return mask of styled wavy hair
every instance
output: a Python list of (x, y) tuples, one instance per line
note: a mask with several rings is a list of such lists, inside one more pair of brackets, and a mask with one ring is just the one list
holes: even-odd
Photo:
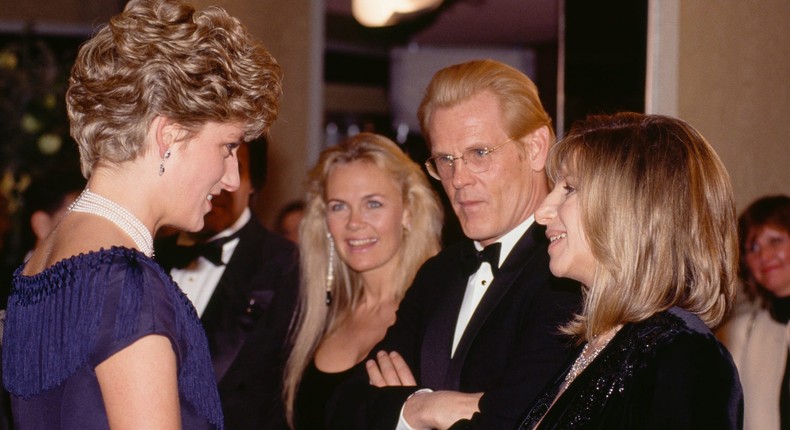
[[(494, 60), (486, 59), (466, 62), (446, 67), (436, 72), (428, 86), (424, 97), (418, 110), (418, 117), (422, 131), (429, 145), (431, 145), (430, 122), (436, 109), (453, 107), (483, 92), (491, 92), (499, 101), (506, 134), (511, 137), (520, 138), (544, 126), (549, 130), (549, 142), (555, 141), (551, 118), (544, 108), (540, 100), (537, 88), (530, 78), (520, 71), (506, 64)], [(517, 146), (524, 150), (522, 145)]]
[(554, 183), (562, 177), (572, 177), (577, 184), (581, 222), (597, 264), (593, 284), (588, 288), (582, 313), (564, 330), (568, 333), (589, 340), (621, 323), (638, 322), (676, 305), (697, 315), (710, 327), (719, 324), (731, 305), (737, 281), (738, 249), (735, 207), (729, 176), (717, 155), (702, 135), (684, 121), (666, 116), (621, 113), (613, 115), (592, 116), (574, 125), (569, 134), (550, 151), (547, 170)]
[(161, 115), (174, 120), (186, 129), (190, 138), (207, 122), (242, 122), (245, 126), (244, 140), (249, 141), (262, 134), (276, 120), (282, 89), (282, 70), (270, 53), (258, 43), (241, 23), (221, 8), (211, 7), (197, 11), (189, 4), (179, 0), (130, 0), (122, 13), (115, 16), (81, 47), (71, 73), (66, 98), (72, 136), (77, 142), (80, 150), (83, 175), (89, 178), (96, 163), (101, 160), (118, 163), (136, 158), (141, 152), (148, 128), (155, 117)]
[(763, 307), (769, 308), (773, 294), (757, 283), (745, 260), (755, 234), (762, 228), (768, 226), (775, 228), (790, 234), (790, 197), (786, 195), (773, 195), (762, 197), (754, 201), (743, 211), (738, 220), (739, 243), (741, 252), (740, 269), (741, 278), (746, 286), (745, 291), (749, 299), (755, 301), (758, 297), (762, 299), (760, 302)]
[[(288, 422), (293, 425), (293, 407), (301, 377), (325, 334), (333, 328), (334, 324), (353, 310), (363, 294), (361, 277), (339, 258), (334, 258), (333, 268), (335, 276), (334, 285), (326, 285), (329, 260), (329, 232), (326, 220), (326, 189), (327, 179), (334, 166), (360, 161), (370, 163), (387, 172), (401, 187), (404, 207), (410, 214), (410, 228), (405, 234), (397, 256), (401, 270), (396, 281), (400, 288), (399, 300), (404, 295), (421, 265), (439, 251), (443, 214), (439, 199), (419, 165), (412, 161), (396, 144), (386, 137), (370, 133), (360, 133), (322, 152), (317, 165), (310, 171), (304, 214), (299, 229), (302, 278), (298, 310), (292, 328), (293, 348), (286, 367), (284, 383), (284, 393)], [(328, 288), (332, 291), (331, 307), (326, 304), (326, 292)]]

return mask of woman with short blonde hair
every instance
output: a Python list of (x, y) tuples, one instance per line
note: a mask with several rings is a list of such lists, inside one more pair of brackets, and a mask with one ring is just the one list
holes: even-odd
[(282, 89), (282, 70), (271, 55), (238, 20), (216, 6), (200, 10), (181, 0), (129, 0), (123, 12), (115, 16), (81, 47), (71, 74), (66, 98), (72, 135), (79, 146), (82, 173), (89, 183), (26, 263), (16, 271), (7, 312), (3, 346), (3, 381), (12, 396), (12, 411), (17, 428), (76, 429), (224, 429), (224, 421), (206, 337), (193, 305), (153, 257), (153, 237), (163, 225), (194, 232), (201, 230), (215, 194), (239, 189), (237, 148), (265, 132), (277, 116)]

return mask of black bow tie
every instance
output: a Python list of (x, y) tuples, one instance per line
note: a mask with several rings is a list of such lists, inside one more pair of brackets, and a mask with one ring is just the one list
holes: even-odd
[(188, 246), (176, 245), (172, 258), (173, 267), (178, 268), (184, 268), (188, 266), (198, 258), (202, 256), (216, 266), (224, 265), (222, 258), (223, 246), (230, 241), (238, 237), (238, 232), (231, 235), (213, 240), (208, 242), (198, 243)]
[(483, 250), (479, 251), (473, 248), (462, 256), (465, 265), (463, 266), (466, 276), (469, 276), (476, 272), (484, 261), (489, 263), (491, 267), (493, 275), (496, 276), (499, 268), (499, 256), (501, 248), (501, 243), (497, 242), (487, 246)]

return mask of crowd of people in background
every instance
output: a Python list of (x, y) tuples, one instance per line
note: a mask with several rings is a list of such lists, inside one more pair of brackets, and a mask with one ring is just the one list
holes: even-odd
[[(305, 179), (306, 195), (283, 206), (268, 229), (256, 212), (267, 170), (268, 132), (279, 113), (283, 72), (274, 57), (233, 17), (217, 6), (198, 10), (181, 0), (133, 0), (81, 47), (66, 93), (71, 132), (80, 150), (80, 163), (34, 177), (21, 199), (23, 251), (2, 270), (2, 400), (0, 428), (362, 429), (566, 429), (571, 428), (790, 429), (790, 196), (776, 195), (756, 199), (738, 217), (729, 177), (712, 146), (693, 126), (678, 118), (629, 112), (588, 116), (558, 141), (534, 83), (521, 71), (495, 60), (473, 60), (439, 69), (427, 87), (417, 114), (430, 158), (416, 161), (386, 135), (364, 132), (324, 149)], [(442, 229), (448, 216), (457, 218), (465, 239), (443, 247)], [(0, 250), (9, 231), (8, 204), (0, 194)]]

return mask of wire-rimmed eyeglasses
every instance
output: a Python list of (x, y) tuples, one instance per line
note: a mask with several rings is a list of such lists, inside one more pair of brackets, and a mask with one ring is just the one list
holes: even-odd
[(515, 138), (509, 138), (508, 140), (492, 148), (487, 147), (466, 149), (459, 158), (448, 154), (442, 155), (437, 155), (430, 158), (424, 163), (429, 174), (434, 178), (438, 180), (452, 177), (454, 166), (456, 160), (462, 160), (467, 168), (474, 173), (482, 173), (491, 168), (491, 159), (490, 154), (507, 144), (515, 140)]

